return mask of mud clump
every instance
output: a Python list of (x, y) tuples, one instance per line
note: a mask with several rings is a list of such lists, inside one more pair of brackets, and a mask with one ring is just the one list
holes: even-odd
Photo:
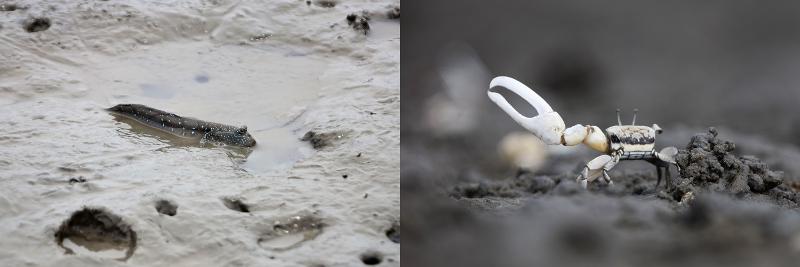
[(99, 251), (111, 249), (121, 250), (125, 250), (125, 256), (117, 260), (126, 260), (132, 256), (136, 248), (136, 232), (132, 230), (130, 225), (123, 221), (122, 218), (103, 209), (97, 208), (83, 208), (83, 209), (73, 213), (70, 218), (63, 222), (55, 234), (55, 239), (58, 245), (65, 249), (67, 254), (74, 254), (75, 252), (64, 244), (67, 239), (74, 243), (84, 247), (92, 251)]
[(49, 18), (40, 17), (38, 18), (31, 18), (25, 21), (23, 25), (25, 30), (30, 33), (44, 31), (50, 28), (51, 24), (51, 22)]
[(320, 218), (312, 215), (297, 215), (284, 220), (278, 220), (274, 222), (271, 230), (263, 234), (258, 240), (258, 244), (263, 247), (274, 250), (287, 250), (299, 246), (302, 242), (314, 239), (321, 233), (325, 225)]
[(399, 6), (395, 6), (391, 8), (386, 12), (386, 14), (387, 18), (392, 19), (400, 19), (400, 8)]
[(765, 163), (752, 156), (738, 156), (732, 153), (736, 145), (730, 141), (717, 138), (718, 133), (716, 129), (710, 128), (707, 133), (703, 133), (693, 136), (686, 149), (679, 150), (676, 160), (681, 169), (680, 173), (682, 177), (689, 179), (689, 184), (682, 184), (682, 191), (690, 191), (689, 186), (704, 188), (714, 191), (722, 191), (737, 194), (752, 192), (762, 194), (782, 184), (783, 172), (770, 170)]
[(158, 213), (163, 214), (170, 216), (174, 216), (178, 213), (177, 212), (178, 205), (170, 201), (166, 200), (160, 200), (156, 202), (155, 207)]
[(370, 27), (369, 22), (370, 18), (368, 15), (364, 14), (349, 14), (346, 18), (348, 23), (354, 30), (358, 32), (362, 32), (365, 35), (367, 35), (370, 29)]
[(249, 205), (243, 203), (241, 199), (231, 198), (223, 198), (222, 200), (224, 205), (228, 208), (232, 210), (240, 212), (248, 213), (250, 212)]
[(340, 139), (343, 135), (336, 133), (318, 133), (314, 131), (309, 131), (299, 140), (310, 142), (314, 149), (321, 149), (330, 145), (333, 143), (333, 140)]

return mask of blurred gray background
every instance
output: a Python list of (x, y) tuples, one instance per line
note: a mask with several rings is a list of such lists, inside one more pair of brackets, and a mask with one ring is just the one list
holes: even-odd
[[(721, 134), (737, 143), (737, 152), (761, 157), (773, 168), (786, 171), (788, 180), (795, 180), (800, 173), (800, 107), (800, 2), (794, 1), (705, 1), (636, 1), (632, 0), (500, 1), (465, 0), (461, 1), (404, 1), (405, 13), (402, 31), (402, 110), (401, 135), (402, 222), (405, 242), (403, 260), (414, 266), (488, 266), (500, 263), (514, 263), (527, 267), (532, 257), (551, 265), (555, 256), (542, 260), (533, 250), (542, 245), (535, 236), (511, 241), (497, 237), (498, 222), (490, 219), (488, 224), (475, 224), (474, 214), (451, 203), (447, 193), (458, 183), (508, 178), (516, 171), (497, 164), (497, 143), (506, 133), (524, 130), (485, 97), (489, 81), (497, 75), (511, 76), (528, 85), (548, 101), (570, 126), (576, 123), (598, 125), (603, 129), (616, 123), (615, 109), (621, 108), (623, 122), (629, 122), (632, 108), (639, 108), (638, 124), (658, 123), (666, 132), (656, 143), (659, 148), (666, 145), (685, 146), (691, 135), (711, 126), (719, 127)], [(550, 162), (562, 164), (561, 168), (547, 167), (540, 172), (552, 174), (570, 172), (598, 154), (585, 150), (567, 159), (550, 158)], [(542, 226), (541, 216), (526, 214), (511, 220), (511, 229)], [(507, 94), (518, 109), (529, 115), (534, 113), (519, 99)], [(559, 212), (541, 211), (534, 202), (532, 210), (558, 216)], [(510, 241), (531, 249), (511, 248)], [(620, 203), (600, 197), (599, 203)], [(504, 233), (516, 236), (517, 231), (506, 229)], [(734, 259), (728, 263), (748, 264)], [(594, 208), (579, 205), (578, 210)], [(646, 252), (643, 263), (649, 263)]]
[(534, 88), (559, 112), (568, 124), (591, 123), (604, 127), (615, 121), (614, 109), (619, 108), (624, 112), (636, 107), (640, 109), (640, 122), (657, 123), (668, 128), (676, 123), (697, 126), (724, 125), (740, 132), (756, 134), (800, 145), (800, 116), (797, 105), (800, 96), (800, 2), (784, 1), (766, 4), (762, 1), (479, 1), (462, 1), (406, 1), (406, 18), (403, 23), (402, 134), (426, 135), (423, 120), (425, 101), (446, 87), (441, 75), (443, 67), (458, 59), (460, 50), (471, 50), (484, 63), (489, 75), (475, 80), (475, 85), (455, 89), (461, 94), (479, 93), (483, 128), (498, 128), (497, 132), (505, 132), (516, 127), (498, 108), (489, 105), (485, 94), (490, 78), (499, 75), (511, 76)]

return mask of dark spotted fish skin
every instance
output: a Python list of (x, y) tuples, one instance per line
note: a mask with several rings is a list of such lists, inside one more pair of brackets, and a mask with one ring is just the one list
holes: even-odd
[(254, 146), (256, 142), (248, 132), (246, 126), (238, 127), (184, 117), (171, 113), (139, 104), (120, 104), (108, 109), (110, 111), (128, 117), (146, 125), (180, 136), (185, 137), (203, 138), (212, 141), (221, 142), (230, 145), (250, 147)]

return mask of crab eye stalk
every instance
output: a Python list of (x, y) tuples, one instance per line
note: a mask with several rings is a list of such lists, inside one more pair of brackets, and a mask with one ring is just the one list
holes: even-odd
[(616, 111), (618, 123), (619, 126), (622, 126), (620, 116), (620, 109), (618, 108), (617, 107)]
[(657, 134), (661, 134), (663, 132), (662, 128), (658, 127), (660, 126), (656, 124), (653, 124), (652, 128), (654, 129)]
[(638, 113), (638, 108), (634, 108), (633, 113), (634, 111), (632, 123), (631, 125), (635, 125), (637, 113)]

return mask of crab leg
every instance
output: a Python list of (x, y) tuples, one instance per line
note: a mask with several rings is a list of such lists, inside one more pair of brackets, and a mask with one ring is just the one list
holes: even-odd
[(576, 180), (582, 187), (586, 188), (589, 182), (593, 181), (600, 177), (602, 177), (609, 185), (613, 184), (610, 177), (607, 172), (613, 168), (619, 161), (619, 156), (601, 155), (588, 162), (587, 162), (583, 170)]

